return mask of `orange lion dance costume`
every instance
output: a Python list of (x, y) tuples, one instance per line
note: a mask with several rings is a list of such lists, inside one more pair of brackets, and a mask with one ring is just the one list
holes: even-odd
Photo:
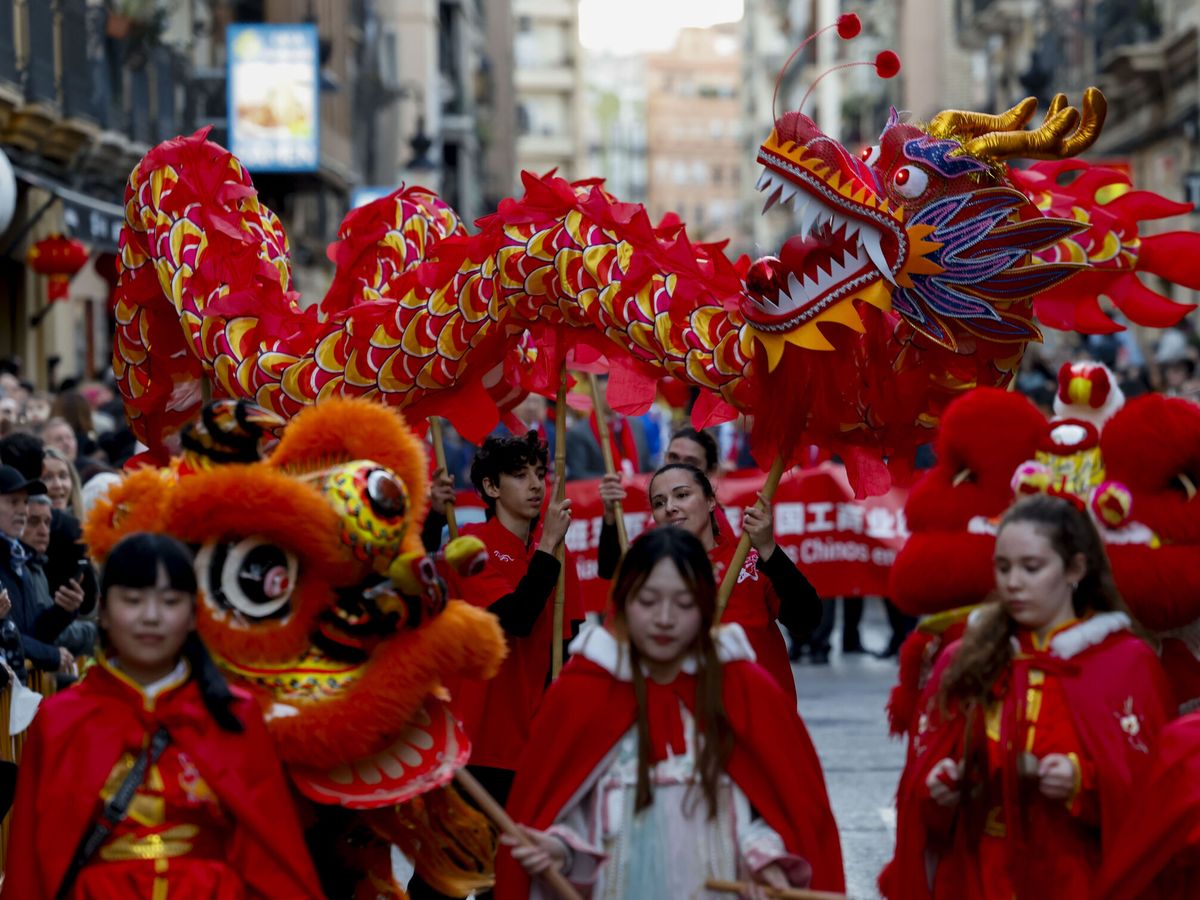
[[(425, 512), (426, 462), (422, 447), (394, 411), (363, 400), (335, 400), (307, 409), (287, 425), (269, 458), (256, 459), (266, 429), (284, 426), (282, 420), (242, 400), (215, 403), (184, 433), (185, 456), (168, 470), (140, 469), (114, 488), (88, 519), (87, 540), (100, 560), (124, 534), (139, 530), (168, 532), (195, 547), (200, 597), (197, 628), (228, 678), (255, 694), (294, 786), (310, 803), (314, 815), (308, 838), (329, 896), (406, 896), (391, 876), (391, 843), (407, 854), (425, 880), (444, 892), (462, 895), (489, 884), (494, 833), (446, 784), (467, 760), (470, 745), (448, 705), (442, 682), (451, 677), (491, 677), (506, 651), (494, 617), (459, 600), (449, 600), (432, 559), (419, 546), (419, 524)], [(446, 563), (463, 571), (482, 563), (482, 544), (468, 537), (446, 546)]]

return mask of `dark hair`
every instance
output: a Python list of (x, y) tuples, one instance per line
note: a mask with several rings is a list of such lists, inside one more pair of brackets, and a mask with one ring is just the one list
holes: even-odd
[[(143, 532), (129, 535), (121, 539), (112, 550), (105, 561), (100, 583), (100, 605), (104, 606), (112, 587), (145, 588), (156, 585), (159, 567), (165, 571), (169, 588), (196, 596), (197, 582), (191, 553), (185, 545), (169, 535)], [(181, 652), (188, 661), (206, 707), (220, 728), (230, 732), (243, 732), (243, 725), (231, 709), (235, 698), (197, 633), (194, 629), (188, 634)]]
[(677, 430), (671, 437), (671, 442), (681, 438), (690, 440), (701, 446), (705, 455), (705, 472), (716, 469), (719, 454), (717, 442), (713, 435), (704, 430), (698, 430), (689, 426)]
[(695, 649), (698, 659), (694, 726), (697, 749), (696, 768), (711, 820), (717, 815), (719, 781), (733, 747), (732, 732), (722, 704), (722, 672), (712, 632), (715, 620), (717, 588), (711, 563), (703, 546), (695, 536), (680, 528), (669, 526), (648, 530), (633, 541), (621, 562), (612, 589), (615, 632), (628, 646), (637, 706), (638, 760), (635, 811), (640, 811), (653, 802), (649, 778), (649, 759), (650, 743), (645, 680), (637, 647), (629, 640), (626, 609), (630, 598), (636, 595), (658, 562), (666, 558), (673, 562), (690, 591), (702, 617)]
[(70, 426), (77, 436), (89, 435), (93, 430), (92, 410), (87, 400), (77, 388), (73, 386), (69, 389), (63, 389), (57, 394), (52, 407), (52, 418), (61, 418)]
[(488, 437), (475, 456), (470, 469), (470, 478), (477, 492), (487, 505), (489, 516), (495, 511), (495, 499), (488, 496), (482, 484), (486, 480), (498, 488), (501, 474), (516, 475), (529, 465), (548, 467), (548, 450), (546, 444), (540, 441), (536, 431), (531, 430), (521, 437)]
[[(1034, 525), (1047, 539), (1066, 567), (1080, 554), (1085, 559), (1086, 571), (1073, 592), (1072, 605), (1076, 617), (1092, 612), (1128, 611), (1116, 587), (1102, 540), (1088, 514), (1066, 499), (1046, 494), (1035, 494), (1020, 500), (1008, 509), (1000, 522), (997, 535), (1010, 525), (1023, 522)], [(964, 635), (959, 651), (945, 673), (940, 690), (943, 702), (953, 697), (968, 702), (985, 700), (996, 680), (1013, 659), (1012, 640), (1017, 625), (998, 601), (983, 609)]]
[[(705, 473), (691, 464), (683, 463), (667, 463), (655, 471), (647, 485), (647, 493), (649, 494), (654, 481), (659, 475), (672, 470), (683, 470), (691, 474), (696, 483), (700, 488), (706, 499), (710, 499), (716, 502), (715, 491), (710, 481)], [(710, 524), (714, 538), (719, 537), (720, 533), (716, 518), (715, 507), (710, 514)]]
[(0, 438), (0, 463), (14, 467), (27, 479), (41, 479), (44, 451), (44, 443), (40, 438), (30, 433), (17, 431)]

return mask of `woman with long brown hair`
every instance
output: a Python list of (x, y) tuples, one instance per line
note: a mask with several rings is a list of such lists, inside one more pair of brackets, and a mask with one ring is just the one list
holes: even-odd
[(510, 795), (509, 812), (525, 825), (533, 844), (502, 851), (497, 862), (497, 899), (544, 896), (535, 877), (553, 866), (595, 898), (703, 896), (706, 879), (743, 879), (762, 885), (840, 890), (843, 886), (840, 846), (820, 767), (809, 738), (789, 699), (753, 659), (745, 634), (737, 624), (713, 630), (716, 589), (712, 568), (701, 542), (681, 528), (663, 526), (636, 539), (622, 561), (613, 590), (612, 630), (588, 625), (572, 644), (572, 659), (545, 697)]
[(889, 897), (1022, 898), (1085, 898), (1127, 806), (1133, 777), (1144, 767), (1172, 705), (1169, 687), (1153, 650), (1138, 635), (1116, 589), (1099, 534), (1085, 510), (1063, 497), (1036, 494), (1011, 506), (999, 525), (994, 553), (995, 599), (975, 614), (961, 642), (946, 650), (927, 687), (915, 758), (902, 782), (895, 871), (888, 875)]
[[(744, 509), (742, 523), (751, 540), (752, 547), (735, 582), (721, 621), (741, 625), (760, 665), (771, 675), (794, 703), (796, 690), (787, 648), (777, 623), (785, 624), (794, 641), (804, 642), (822, 619), (822, 602), (814, 587), (775, 541), (772, 507), (761, 494), (758, 502)], [(718, 583), (732, 563), (738, 543), (735, 537), (720, 528), (716, 495), (707, 474), (689, 463), (669, 462), (657, 470), (647, 486), (652, 518), (657, 526), (672, 525), (693, 534), (705, 548)], [(605, 521), (599, 538), (598, 571), (601, 578), (611, 578), (620, 555), (615, 523), (613, 504), (626, 495), (616, 478), (607, 476), (600, 485), (600, 497), (605, 501)]]

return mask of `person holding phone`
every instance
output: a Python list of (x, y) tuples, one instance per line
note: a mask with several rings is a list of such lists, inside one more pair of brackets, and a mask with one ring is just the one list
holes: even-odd
[[(29, 564), (37, 584), (38, 604), (43, 610), (49, 610), (54, 618), (65, 623), (54, 643), (74, 656), (91, 655), (94, 651), (96, 639), (96, 624), (83, 616), (94, 609), (94, 603), (89, 604), (85, 585), (94, 584), (94, 574), (90, 563), (85, 556), (80, 556), (70, 571), (70, 577), (57, 585), (51, 586), (50, 576), (55, 575), (61, 579), (63, 572), (51, 568), (48, 556), (52, 541), (54, 511), (51, 499), (45, 495), (34, 495), (29, 498), (28, 514), (24, 542), (34, 554)], [(81, 552), (75, 544), (75, 553)]]
[[(28, 521), (30, 496), (46, 495), (46, 487), (41, 481), (27, 478), (14, 467), (0, 464), (0, 587), (7, 590), (12, 607), (9, 615), (20, 633), (25, 656), (43, 671), (71, 673), (74, 663), (73, 655), (64, 648), (56, 647), (53, 642), (74, 617), (75, 612), (57, 604), (48, 609), (38, 605), (38, 586), (30, 563), (35, 553), (22, 540)], [(75, 602), (76, 592), (64, 600), (68, 605)]]

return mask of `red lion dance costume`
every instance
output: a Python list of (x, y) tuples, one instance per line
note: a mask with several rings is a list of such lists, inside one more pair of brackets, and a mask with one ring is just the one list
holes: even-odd
[[(86, 535), (91, 552), (101, 560), (123, 535), (135, 531), (165, 531), (197, 548), (197, 627), (225, 675), (256, 696), (293, 786), (309, 803), (308, 841), (330, 897), (405, 896), (393, 881), (390, 845), (396, 844), (413, 860), (420, 874), (441, 890), (462, 895), (489, 884), (494, 841), (489, 825), (445, 785), (468, 758), (469, 744), (446, 700), (442, 682), (455, 677), (477, 678), (493, 676), (505, 651), (495, 618), (460, 600), (448, 600), (432, 561), (419, 546), (419, 526), (425, 506), (427, 465), (422, 447), (392, 410), (360, 400), (335, 400), (307, 410), (287, 425), (268, 459), (258, 459), (265, 428), (284, 425), (278, 418), (246, 402), (226, 400), (205, 408), (202, 419), (184, 430), (185, 454), (169, 469), (141, 469), (116, 486), (90, 515)], [(481, 563), (482, 544), (464, 537), (446, 546), (447, 563), (465, 571)]]

